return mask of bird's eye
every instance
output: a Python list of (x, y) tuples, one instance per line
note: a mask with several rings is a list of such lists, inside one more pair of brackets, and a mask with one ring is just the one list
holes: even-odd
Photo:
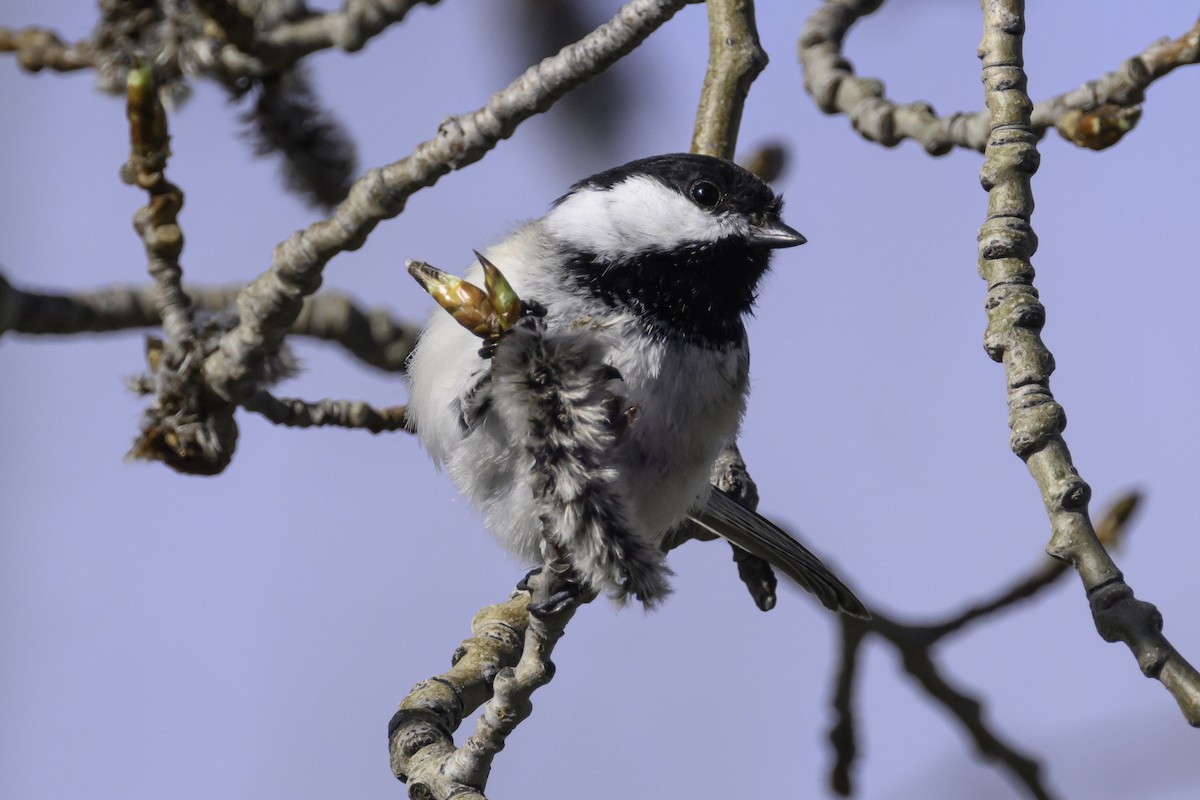
[(699, 180), (692, 184), (689, 189), (689, 194), (692, 200), (699, 205), (706, 208), (711, 208), (715, 206), (720, 199), (720, 190), (712, 183), (705, 180)]

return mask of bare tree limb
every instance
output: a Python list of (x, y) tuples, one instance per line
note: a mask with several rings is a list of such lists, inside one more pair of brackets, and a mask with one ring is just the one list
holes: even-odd
[[(459, 645), (451, 671), (416, 684), (390, 722), (388, 731), (392, 770), (398, 779), (407, 783), (410, 797), (434, 800), (486, 800), (483, 794), (495, 755), (503, 748), (506, 738), (532, 712), (531, 694), (553, 678), (552, 651), (578, 607), (595, 596), (566, 593), (570, 565), (548, 552), (546, 565), (527, 579), (527, 588), (517, 591), (509, 601), (482, 609), (472, 623), (473, 637)], [(486, 702), (473, 734), (456, 749), (452, 736), (464, 717)]]
[[(358, 51), (371, 39), (402, 20), (417, 5), (435, 5), (441, 0), (346, 0), (341, 9), (309, 15), (262, 30), (256, 29), (255, 18), (228, 0), (200, 0), (198, 6), (217, 26), (216, 32), (226, 42), (214, 48), (211, 40), (193, 40), (183, 43), (182, 58), (226, 80), (263, 77), (288, 69), (311, 53), (336, 47), (346, 52)], [(33, 72), (47, 69), (64, 72), (97, 67), (96, 42), (87, 40), (68, 45), (52, 30), (34, 27), (17, 30), (0, 26), (0, 53), (16, 52), (20, 68)]]
[(225, 468), (238, 432), (231, 407), (210, 397), (203, 386), (201, 368), (209, 343), (198, 337), (189, 299), (182, 289), (179, 259), (184, 238), (176, 217), (183, 204), (183, 192), (165, 179), (164, 171), (170, 154), (166, 117), (151, 68), (140, 65), (127, 74), (127, 109), (131, 144), (130, 155), (121, 172), (122, 179), (146, 190), (151, 198), (134, 216), (134, 226), (143, 241), (148, 258), (148, 270), (154, 282), (154, 299), (167, 340), (149, 339), (146, 355), (152, 376), (139, 380), (136, 390), (154, 395), (151, 405), (143, 412), (139, 432), (129, 456), (162, 461), (180, 471), (198, 474), (212, 474)]
[(980, 48), (987, 106), (992, 120), (980, 181), (989, 194), (987, 219), (979, 231), (979, 273), (988, 283), (986, 348), (990, 358), (1003, 363), (1007, 380), (1011, 448), (1026, 464), (1040, 488), (1053, 533), (1047, 549), (1052, 556), (1071, 562), (1084, 583), (1098, 632), (1107, 641), (1126, 642), (1146, 676), (1159, 679), (1175, 698), (1189, 724), (1200, 727), (1200, 675), (1163, 637), (1161, 615), (1153, 605), (1137, 599), (1094, 531), (1087, 512), (1091, 491), (1075, 469), (1063, 437), (1066, 413), (1050, 392), (1049, 379), (1055, 361), (1040, 336), (1046, 313), (1032, 284), (1034, 273), (1030, 260), (1038, 244), (1029, 219), (1034, 205), (1030, 181), (1039, 163), (1023, 64), (1024, 3), (1020, 0), (983, 0), (985, 27)]
[(734, 156), (744, 103), (753, 81), (767, 65), (768, 58), (759, 41), (754, 16), (754, 0), (708, 0), (707, 5), (709, 36), (709, 60), (699, 102), (690, 152), (730, 159)]
[[(804, 73), (805, 87), (823, 113), (846, 113), (854, 129), (866, 139), (891, 147), (908, 138), (918, 141), (930, 155), (944, 155), (956, 146), (983, 152), (990, 128), (988, 110), (939, 117), (927, 102), (896, 104), (885, 96), (881, 80), (857, 77), (841, 53), (845, 37), (853, 22), (876, 11), (884, 0), (826, 0), (808, 19), (800, 36), (799, 54)], [(1032, 131), (1039, 137), (1056, 124), (1065, 138), (1087, 148), (1101, 149), (1117, 142), (1136, 122), (1146, 87), (1179, 66), (1200, 62), (1200, 22), (1177, 40), (1158, 40), (1139, 55), (1124, 61), (1116, 71), (1032, 107)], [(1102, 111), (1099, 119), (1078, 117), (1103, 106), (1116, 106)]]
[(244, 408), (259, 414), (275, 424), (291, 427), (337, 427), (368, 430), (372, 433), (404, 430), (406, 422), (405, 407), (399, 406), (376, 409), (361, 401), (337, 400), (324, 399), (314, 402), (291, 398), (278, 398), (265, 390), (259, 390), (243, 404)]
[(560, 596), (570, 585), (570, 565), (549, 545), (544, 568), (527, 579), (532, 598), (528, 607), (529, 617), (521, 658), (515, 666), (501, 669), (493, 681), (493, 696), (478, 719), (475, 732), (447, 760), (440, 774), (457, 783), (484, 788), (494, 757), (504, 746), (507, 736), (532, 713), (531, 697), (533, 692), (550, 681), (554, 674), (554, 665), (550, 659), (555, 645), (565, 632), (565, 627), (581, 604), (591, 601), (592, 596), (567, 593), (565, 599)]
[(617, 61), (683, 6), (686, 0), (631, 0), (609, 21), (581, 40), (533, 67), (476, 111), (444, 120), (436, 137), (418, 146), (412, 155), (388, 166), (370, 169), (353, 187), (348, 198), (338, 206), (334, 216), (297, 233), (277, 247), (271, 268), (245, 287), (237, 302), (239, 325), (222, 339), (219, 350), (205, 361), (205, 380), (217, 396), (238, 403), (253, 394), (266, 357), (277, 349), (300, 310), (304, 298), (317, 290), (325, 264), (338, 253), (359, 248), (378, 223), (401, 213), (409, 195), (436, 182), (444, 174), (472, 163), (513, 132), (520, 122), (550, 107), (563, 94)]
[(30, 72), (37, 72), (46, 69), (61, 72), (69, 72), (93, 67), (95, 54), (91, 43), (87, 40), (68, 45), (54, 32), (48, 29), (33, 27), (17, 30), (0, 26), (0, 53), (16, 53), (19, 67)]
[[(905, 670), (941, 705), (960, 722), (983, 756), (998, 763), (1022, 783), (1031, 798), (1051, 798), (1037, 762), (1004, 742), (985, 720), (979, 702), (947, 682), (933, 653), (934, 646), (944, 638), (965, 628), (968, 624), (994, 615), (1022, 600), (1036, 595), (1066, 574), (1067, 566), (1059, 561), (1048, 559), (1028, 574), (997, 594), (996, 599), (974, 604), (942, 621), (922, 623), (903, 623), (879, 611), (879, 603), (871, 603), (874, 617), (869, 620), (840, 616), (841, 650), (831, 703), (836, 719), (828, 735), (836, 756), (830, 772), (830, 786), (838, 795), (849, 796), (853, 790), (851, 774), (857, 754), (854, 690), (861, 644), (872, 635), (878, 635), (897, 649)], [(1106, 544), (1116, 545), (1121, 541), (1140, 499), (1139, 493), (1132, 492), (1118, 498), (1106, 511), (1097, 528), (1098, 534)]]
[[(1018, 581), (991, 599), (974, 603), (958, 614), (942, 622), (925, 626), (926, 634), (934, 641), (956, 632), (973, 622), (990, 616), (1016, 603), (1030, 599), (1063, 576), (1071, 567), (1066, 562), (1046, 557), (1043, 562), (1026, 577)], [(1098, 538), (1107, 547), (1117, 546), (1142, 499), (1141, 493), (1131, 492), (1117, 499), (1104, 514), (1096, 528)]]

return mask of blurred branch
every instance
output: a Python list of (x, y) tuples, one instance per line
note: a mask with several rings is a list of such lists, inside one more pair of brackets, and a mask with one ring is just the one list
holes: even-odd
[(140, 380), (136, 391), (153, 394), (153, 402), (144, 412), (130, 456), (163, 461), (179, 471), (197, 474), (212, 474), (224, 468), (237, 434), (232, 408), (207, 396), (200, 369), (207, 343), (198, 339), (191, 303), (182, 286), (182, 269), (178, 260), (185, 242), (177, 217), (185, 199), (181, 190), (167, 180), (164, 173), (170, 153), (166, 115), (151, 68), (139, 66), (127, 74), (127, 110), (130, 132), (130, 154), (120, 173), (123, 180), (146, 190), (150, 201), (134, 215), (134, 226), (143, 241), (148, 260), (148, 271), (154, 282), (154, 304), (162, 321), (166, 341), (150, 340), (147, 351), (151, 376)]
[(134, 215), (134, 227), (143, 240), (148, 259), (148, 271), (155, 285), (155, 302), (167, 340), (185, 348), (196, 333), (191, 318), (191, 302), (182, 287), (182, 268), (178, 262), (185, 241), (177, 217), (184, 203), (183, 192), (165, 178), (165, 169), (170, 153), (166, 115), (149, 68), (140, 68), (129, 72), (127, 110), (131, 134), (131, 153), (121, 172), (122, 179), (147, 191), (150, 201)]
[[(992, 599), (973, 604), (957, 615), (939, 624), (926, 626), (926, 634), (931, 640), (936, 641), (973, 623), (1017, 603), (1031, 598), (1056, 581), (1070, 569), (1070, 565), (1058, 559), (1046, 558), (1039, 567), (1035, 569), (1025, 578)], [(1107, 547), (1113, 547), (1119, 544), (1128, 525), (1142, 500), (1141, 493), (1131, 492), (1118, 498), (1107, 510), (1096, 527), (1097, 537)]]
[(785, 147), (780, 142), (767, 142), (737, 161), (744, 168), (769, 184), (773, 184), (779, 180), (787, 169), (788, 161), (788, 153)]
[(404, 430), (406, 422), (404, 406), (398, 406), (376, 409), (361, 401), (335, 400), (325, 399), (315, 402), (291, 398), (277, 398), (265, 390), (259, 390), (242, 405), (245, 409), (259, 414), (275, 424), (291, 427), (337, 427), (368, 430), (372, 433)]
[[(65, 335), (81, 333), (109, 332), (156, 327), (161, 324), (153, 286), (129, 287), (112, 287), (67, 295), (34, 292), (13, 287), (0, 273), (0, 335), (7, 332), (42, 335)], [(338, 344), (362, 362), (387, 372), (402, 372), (419, 332), (418, 327), (395, 320), (386, 308), (362, 309), (348, 296), (333, 293), (319, 293), (306, 299), (300, 314), (291, 327), (289, 334), (309, 337)], [(241, 287), (205, 287), (187, 286), (186, 290), (196, 309), (210, 314), (231, 311)]]
[(16, 53), (19, 67), (30, 72), (37, 72), (45, 68), (60, 72), (76, 71), (94, 66), (94, 52), (91, 44), (88, 40), (66, 45), (55, 33), (47, 29), (33, 27), (17, 30), (0, 26), (0, 53)]
[(217, 51), (216, 60), (226, 74), (247, 77), (259, 77), (291, 67), (311, 53), (332, 48), (354, 53), (363, 48), (369, 40), (405, 18), (410, 10), (419, 5), (435, 5), (441, 0), (345, 0), (341, 9), (307, 15), (264, 30), (258, 30), (245, 24), (246, 15), (229, 0), (198, 0), (206, 13), (221, 26), (228, 44)]
[(285, 187), (305, 200), (309, 205), (327, 212), (345, 198), (357, 174), (356, 149), (353, 140), (331, 113), (322, 107), (303, 64), (298, 64), (276, 75), (265, 76), (254, 83), (250, 91), (255, 98), (241, 119), (248, 125), (243, 136), (252, 142), (256, 156), (279, 155), (282, 159), (282, 172)]
[[(845, 37), (853, 22), (876, 11), (884, 0), (827, 0), (808, 18), (800, 38), (800, 60), (804, 70), (805, 88), (823, 112), (848, 114), (853, 128), (866, 139), (891, 147), (906, 139), (915, 139), (932, 155), (943, 155), (956, 146), (983, 152), (990, 129), (990, 112), (956, 113), (940, 118), (928, 103), (920, 102), (898, 105), (885, 97), (883, 81), (857, 77), (842, 52)], [(1200, 62), (1200, 20), (1194, 27), (1177, 40), (1158, 40), (1139, 55), (1128, 59), (1113, 72), (1032, 107), (1030, 128), (1039, 138), (1049, 127), (1058, 126), (1065, 138), (1081, 146), (1099, 150), (1116, 143), (1136, 123), (1145, 88), (1177, 67)]]
[[(1046, 559), (1030, 573), (1000, 592), (995, 599), (974, 604), (942, 621), (923, 623), (902, 623), (879, 611), (879, 603), (872, 603), (873, 618), (868, 620), (839, 615), (842, 645), (832, 701), (835, 720), (828, 737), (834, 749), (835, 761), (830, 773), (830, 786), (838, 795), (849, 796), (853, 791), (851, 774), (857, 755), (855, 712), (853, 706), (855, 681), (862, 643), (875, 634), (897, 649), (904, 668), (932, 698), (958, 720), (984, 758), (998, 762), (1023, 784), (1031, 797), (1049, 800), (1052, 796), (1042, 780), (1039, 763), (1002, 741), (984, 719), (980, 702), (948, 683), (933, 655), (934, 648), (944, 638), (963, 629), (970, 623), (990, 617), (1022, 600), (1035, 596), (1066, 574), (1067, 566), (1061, 561)], [(1140, 494), (1131, 492), (1118, 498), (1107, 510), (1097, 529), (1106, 544), (1115, 545), (1120, 542), (1141, 500)]]
[(1146, 676), (1159, 679), (1174, 696), (1189, 724), (1200, 727), (1200, 675), (1162, 635), (1162, 616), (1152, 604), (1137, 599), (1094, 531), (1087, 512), (1091, 491), (1074, 466), (1062, 434), (1066, 414), (1048, 388), (1055, 361), (1040, 336), (1046, 313), (1033, 286), (1034, 271), (1030, 261), (1038, 243), (1029, 220), (1034, 206), (1030, 180), (1039, 163), (1023, 64), (1024, 7), (1022, 0), (984, 0), (984, 36), (980, 46), (987, 106), (992, 122), (980, 180), (989, 195), (987, 218), (979, 232), (978, 272), (987, 282), (988, 325), (984, 340), (989, 357), (1004, 364), (1010, 414), (1011, 448), (1026, 464), (1041, 491), (1053, 533), (1046, 551), (1074, 566), (1083, 581), (1098, 632), (1107, 642), (1123, 641), (1129, 646)]
[(410, 194), (434, 184), (442, 175), (478, 160), (501, 140), (510, 135), (520, 122), (550, 107), (560, 96), (618, 60), (684, 5), (686, 0), (631, 0), (615, 17), (581, 40), (531, 68), (477, 111), (449, 118), (440, 125), (437, 137), (420, 144), (412, 155), (388, 166), (368, 170), (331, 217), (293, 235), (276, 248), (271, 268), (249, 284), (237, 299), (239, 325), (222, 339), (220, 349), (205, 361), (205, 377), (214, 394), (232, 402), (242, 402), (255, 392), (265, 359), (277, 349), (300, 310), (304, 298), (319, 288), (325, 264), (338, 253), (359, 248), (376, 225), (401, 213)]

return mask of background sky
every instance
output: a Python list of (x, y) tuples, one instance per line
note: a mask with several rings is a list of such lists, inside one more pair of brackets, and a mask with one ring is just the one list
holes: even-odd
[[(157, 464), (124, 462), (143, 404), (122, 383), (143, 367), (141, 333), (0, 340), (0, 796), (7, 798), (403, 798), (388, 766), (386, 723), (413, 683), (444, 670), (478, 608), (503, 599), (526, 568), (503, 553), (409, 435), (279, 428), (240, 413), (241, 440), (232, 466), (219, 478), (182, 477)], [(769, 514), (796, 528), (877, 607), (911, 619), (942, 615), (1021, 576), (1038, 563), (1050, 532), (1035, 484), (1008, 446), (1003, 370), (982, 351), (984, 284), (976, 273), (976, 233), (987, 208), (972, 151), (932, 159), (911, 141), (891, 150), (860, 140), (843, 117), (823, 117), (804, 93), (794, 49), (810, 3), (761, 3), (757, 21), (772, 62), (750, 93), (740, 145), (781, 139), (790, 149), (786, 218), (810, 243), (779, 254), (751, 325), (753, 392), (741, 442)], [(1071, 422), (1065, 436), (1099, 507), (1120, 491), (1141, 486), (1149, 497), (1118, 560), (1134, 590), (1163, 611), (1168, 637), (1194, 663), (1200, 660), (1200, 527), (1196, 349), (1199, 68), (1187, 67), (1152, 86), (1140, 126), (1114, 150), (1092, 154), (1048, 135), (1035, 181), (1038, 285), (1049, 314), (1044, 336), (1060, 365), (1051, 383)], [(691, 544), (671, 554), (676, 594), (655, 614), (594, 603), (577, 614), (554, 656), (559, 670), (497, 760), (487, 793), (495, 798), (818, 797), (827, 795), (829, 697), (837, 644), (835, 620), (792, 587), (768, 615), (755, 609), (721, 543)], [(1079, 581), (1072, 575), (1036, 601), (947, 642), (938, 653), (950, 679), (983, 698), (993, 728), (1042, 762), (1059, 797), (1184, 799), (1200, 793), (1200, 747), (1166, 691), (1141, 676), (1128, 650), (1097, 637)], [(620, 136), (603, 145), (559, 109), (526, 123), (481, 162), (414, 196), (403, 214), (327, 266), (324, 285), (418, 321), (433, 305), (402, 269), (405, 257), (455, 269), (517, 222), (537, 215), (575, 179), (635, 157), (687, 148), (707, 51), (704, 8), (688, 7), (615, 70), (637, 94), (613, 122)], [(146, 196), (116, 178), (129, 147), (122, 100), (96, 94), (90, 73), (28, 75), (0, 57), (0, 267), (15, 284), (58, 291), (146, 281), (144, 252), (129, 220)], [(321, 96), (358, 140), (361, 169), (404, 157), (448, 115), (477, 108), (526, 66), (517, 27), (500, 3), (456, 0), (416, 11), (356, 56), (324, 52), (310, 61)], [(167, 176), (186, 191), (184, 268), (191, 282), (245, 282), (267, 267), (273, 245), (318, 216), (281, 191), (274, 162), (252, 160), (223, 92), (203, 82), (170, 123), (174, 154)], [(864, 799), (1023, 797), (1004, 773), (978, 761), (954, 720), (925, 701), (888, 648), (872, 642), (861, 666), (857, 784)], [(928, 100), (941, 112), (978, 109), (980, 13), (973, 3), (894, 1), (852, 31), (847, 51), (860, 75), (883, 78), (894, 101)], [(1025, 57), (1035, 100), (1076, 87), (1196, 20), (1192, 2), (1031, 3)], [(281, 394), (404, 402), (404, 380), (353, 363), (334, 347), (298, 342), (307, 370)], [(87, 35), (96, 12), (78, 1), (0, 2), (0, 25), (48, 25), (70, 40)], [(619, 4), (590, 2), (597, 23)]]

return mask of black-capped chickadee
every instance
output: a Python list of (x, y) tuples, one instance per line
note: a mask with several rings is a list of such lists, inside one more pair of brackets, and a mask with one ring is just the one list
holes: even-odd
[[(522, 226), (482, 254), (537, 311), (486, 348), (450, 315), (435, 311), (409, 362), (410, 394), (408, 420), (435, 461), (445, 466), (460, 490), (480, 510), (499, 541), (520, 559), (540, 564), (544, 538), (557, 535), (580, 583), (594, 591), (609, 590), (619, 599), (630, 593), (649, 605), (670, 592), (661, 545), (688, 521), (767, 560), (835, 611), (866, 616), (864, 605), (819, 559), (778, 527), (710, 486), (710, 469), (723, 448), (734, 440), (745, 408), (750, 357), (742, 318), (750, 311), (773, 249), (804, 244), (805, 238), (780, 220), (781, 200), (763, 181), (731, 162), (701, 155), (669, 154), (633, 161), (578, 182), (542, 217)], [(482, 285), (483, 266), (477, 259), (465, 279)], [(621, 404), (626, 424), (613, 424), (613, 398)], [(556, 519), (548, 519), (546, 496), (557, 496)]]

